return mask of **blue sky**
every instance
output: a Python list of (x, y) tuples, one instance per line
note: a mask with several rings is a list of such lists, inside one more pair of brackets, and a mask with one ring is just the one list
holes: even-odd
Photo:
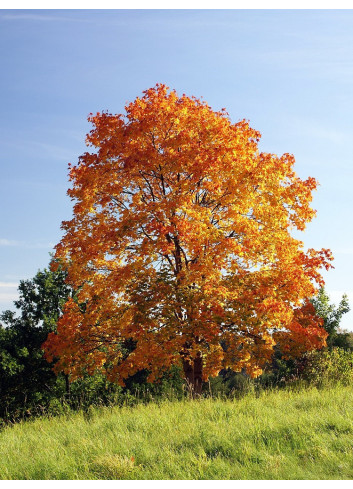
[[(335, 257), (334, 270), (324, 274), (327, 289), (333, 301), (338, 301), (344, 292), (348, 292), (353, 310), (353, 188), (352, 138), (353, 134), (353, 10), (158, 10), (0, 10), (1, 103), (0, 134), (1, 149), (0, 238), (0, 311), (11, 307), (19, 280), (33, 277), (38, 270), (48, 266), (50, 250), (61, 238), (60, 222), (71, 217), (71, 203), (67, 195), (67, 162), (76, 163), (79, 155), (86, 150), (84, 139), (90, 127), (86, 120), (89, 113), (105, 110), (115, 113), (123, 113), (125, 104), (158, 82), (166, 84), (180, 93), (202, 97), (216, 110), (225, 106), (234, 122), (244, 118), (262, 134), (261, 150), (274, 153), (293, 153), (296, 159), (296, 170), (300, 177), (314, 176), (321, 184), (313, 201), (318, 214), (302, 237), (306, 247), (331, 248)], [(353, 311), (345, 316), (342, 325), (353, 331)]]

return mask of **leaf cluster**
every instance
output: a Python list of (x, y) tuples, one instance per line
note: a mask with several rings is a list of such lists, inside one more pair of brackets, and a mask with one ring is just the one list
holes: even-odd
[[(324, 346), (327, 334), (309, 301), (323, 283), (320, 269), (330, 268), (331, 254), (329, 250), (305, 250), (302, 242), (292, 236), (292, 229), (304, 230), (315, 214), (310, 204), (317, 184), (315, 178), (300, 179), (294, 172), (294, 157), (260, 152), (258, 146), (260, 135), (244, 120), (233, 124), (225, 110), (215, 112), (204, 101), (171, 91), (164, 85), (158, 84), (126, 106), (124, 114), (99, 113), (89, 118), (94, 127), (86, 138), (92, 152), (83, 153), (76, 166), (70, 168), (71, 187), (68, 192), (74, 203), (73, 220), (63, 222), (64, 237), (56, 248), (56, 258), (63, 262), (68, 271), (68, 282), (77, 292), (77, 300), (70, 299), (65, 305), (56, 334), (50, 334), (45, 346), (48, 360), (57, 359), (56, 369), (70, 375), (72, 379), (99, 371), (124, 385), (125, 379), (141, 370), (148, 369), (151, 382), (173, 365), (182, 366), (194, 376), (197, 359), (202, 358), (202, 379), (214, 376), (222, 369), (243, 370), (255, 378), (270, 360), (276, 343), (290, 356)], [(127, 356), (121, 349), (125, 341), (132, 341), (135, 347)]]

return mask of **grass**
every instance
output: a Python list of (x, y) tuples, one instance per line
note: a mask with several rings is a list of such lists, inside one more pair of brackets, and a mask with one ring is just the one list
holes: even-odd
[(321, 390), (265, 392), (258, 398), (251, 395), (239, 400), (204, 399), (197, 401), (166, 401), (133, 407), (92, 409), (87, 413), (75, 413), (54, 418), (45, 418), (19, 423), (0, 432), (0, 479), (82, 479), (302, 479), (353, 479), (353, 387), (338, 386)]

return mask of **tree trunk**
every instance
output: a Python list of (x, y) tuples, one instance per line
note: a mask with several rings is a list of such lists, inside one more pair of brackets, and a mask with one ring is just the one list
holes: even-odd
[(65, 378), (66, 395), (70, 396), (70, 387), (69, 376), (68, 374), (64, 374)]
[(190, 361), (191, 360), (185, 359), (183, 361), (183, 366), (185, 378), (192, 397), (195, 398), (200, 396), (202, 392), (202, 382), (203, 384), (202, 375), (203, 365), (201, 353), (198, 353), (195, 359)]

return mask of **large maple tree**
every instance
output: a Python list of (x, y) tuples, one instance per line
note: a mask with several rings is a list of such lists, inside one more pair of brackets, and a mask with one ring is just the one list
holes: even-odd
[(292, 236), (292, 230), (303, 230), (315, 214), (310, 205), (317, 183), (314, 178), (300, 179), (293, 170), (294, 158), (290, 153), (279, 156), (258, 151), (259, 134), (244, 120), (233, 124), (224, 108), (216, 113), (205, 102), (193, 97), (179, 96), (164, 85), (158, 84), (126, 107), (126, 114), (113, 115), (104, 112), (88, 118), (94, 127), (87, 137), (87, 143), (93, 150), (82, 155), (77, 165), (70, 168), (72, 187), (67, 193), (75, 201), (73, 219), (63, 223), (64, 237), (56, 248), (56, 257), (68, 270), (68, 283), (77, 290), (76, 299), (67, 301), (56, 332), (50, 334), (44, 346), (48, 361), (56, 360), (56, 367), (75, 378), (85, 372), (103, 371), (109, 378), (123, 384), (124, 379), (142, 369), (148, 369), (151, 382), (174, 363), (182, 366), (186, 379), (195, 393), (200, 393), (202, 381), (226, 368), (258, 376), (271, 357), (275, 343), (279, 343), (284, 354), (294, 354), (323, 346), (327, 335), (309, 300), (323, 283), (319, 269), (330, 266), (330, 250), (304, 250), (303, 242)]

